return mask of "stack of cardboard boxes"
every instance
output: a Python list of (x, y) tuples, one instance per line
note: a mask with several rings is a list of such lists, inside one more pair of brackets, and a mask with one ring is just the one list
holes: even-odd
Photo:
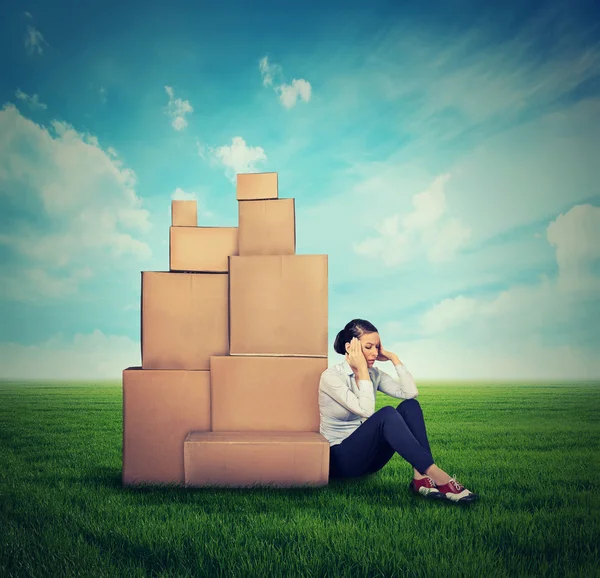
[(328, 483), (329, 443), (319, 432), (318, 386), (321, 373), (327, 368), (328, 332), (328, 255), (296, 255), (295, 198), (278, 198), (277, 173), (237, 174), (238, 227), (198, 227), (196, 201), (172, 201), (172, 225), (170, 229), (170, 264), (168, 272), (141, 272), (141, 346), (142, 366), (123, 370), (123, 484), (154, 483), (192, 486), (320, 486)]

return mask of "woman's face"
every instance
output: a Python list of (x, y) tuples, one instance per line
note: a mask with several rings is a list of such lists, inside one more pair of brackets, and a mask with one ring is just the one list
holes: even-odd
[(379, 354), (380, 346), (381, 346), (379, 334), (376, 332), (372, 333), (367, 333), (362, 335), (359, 340), (360, 341), (363, 353), (368, 363), (368, 367), (372, 367), (375, 361)]

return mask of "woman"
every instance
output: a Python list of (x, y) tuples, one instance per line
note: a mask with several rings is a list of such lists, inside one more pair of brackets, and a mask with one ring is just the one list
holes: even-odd
[[(396, 452), (413, 466), (414, 475), (409, 485), (410, 491), (428, 498), (449, 500), (460, 504), (478, 500), (478, 495), (468, 490), (434, 463), (427, 436), (422, 410), (416, 398), (418, 391), (412, 376), (394, 353), (383, 349), (377, 329), (368, 321), (354, 318), (336, 336), (333, 349), (340, 354), (345, 354), (345, 360), (322, 372), (319, 386), (320, 432), (330, 442), (330, 478), (357, 477), (379, 471)], [(374, 412), (377, 389), (393, 397), (405, 400), (396, 407), (386, 406)], [(375, 361), (392, 361), (400, 381), (373, 367)]]

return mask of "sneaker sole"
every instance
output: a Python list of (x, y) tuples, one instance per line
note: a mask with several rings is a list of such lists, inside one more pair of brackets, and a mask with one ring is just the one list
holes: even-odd
[(461, 497), (452, 497), (455, 496), (459, 496), (456, 494), (449, 494), (449, 495), (441, 493), (445, 500), (449, 502), (461, 504), (468, 503), (472, 503), (478, 501), (479, 497), (478, 495), (471, 493)]
[(445, 495), (438, 491), (436, 492), (432, 492), (424, 494), (415, 489), (410, 483), (409, 485), (409, 489), (414, 495), (422, 497), (426, 499), (441, 500), (445, 499)]

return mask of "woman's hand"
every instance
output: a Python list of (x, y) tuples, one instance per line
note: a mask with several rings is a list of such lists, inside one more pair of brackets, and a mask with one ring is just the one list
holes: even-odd
[(362, 350), (361, 344), (358, 339), (354, 337), (350, 343), (349, 351), (345, 355), (346, 359), (353, 370), (355, 374), (357, 374), (362, 371), (367, 372), (368, 370), (368, 366), (367, 361)]
[(381, 362), (389, 361), (393, 361), (395, 365), (396, 364), (400, 362), (396, 354), (393, 353), (385, 350), (381, 344), (378, 357), (377, 356), (376, 361), (383, 361)]

